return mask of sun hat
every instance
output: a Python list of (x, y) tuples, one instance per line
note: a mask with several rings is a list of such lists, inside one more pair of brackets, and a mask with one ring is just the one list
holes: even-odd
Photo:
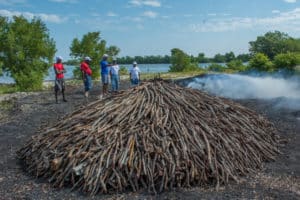
[(60, 56), (57, 56), (56, 59), (56, 61), (60, 60), (61, 61), (64, 59)]
[(137, 65), (137, 62), (135, 61), (134, 60), (133, 65)]
[(104, 53), (103, 58), (107, 58), (108, 56), (109, 55), (105, 54)]
[(88, 56), (83, 59), (86, 61), (91, 61), (92, 59)]

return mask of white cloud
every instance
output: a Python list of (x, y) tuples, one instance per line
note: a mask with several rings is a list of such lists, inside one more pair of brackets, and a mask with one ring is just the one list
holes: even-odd
[(149, 6), (156, 7), (160, 7), (161, 5), (162, 4), (158, 1), (152, 0), (146, 0), (148, 1), (144, 1), (143, 4)]
[(39, 13), (23, 12), (14, 11), (4, 10), (0, 10), (0, 16), (3, 16), (11, 18), (13, 16), (21, 16), (21, 15), (28, 19), (33, 19), (31, 18), (37, 17), (41, 19), (41, 20), (45, 22), (60, 23), (64, 22), (67, 19), (65, 18), (61, 18), (60, 16), (52, 14)]
[(298, 1), (296, 0), (284, 0), (285, 2), (290, 3), (296, 3)]
[(281, 12), (278, 10), (272, 10), (273, 15), (274, 14), (277, 14)]
[(77, 0), (49, 0), (50, 2), (61, 3), (76, 3), (79, 1)]
[(195, 16), (191, 14), (185, 14), (183, 15), (185, 18), (189, 18)]
[(159, 15), (155, 12), (151, 11), (145, 11), (143, 14), (143, 16), (151, 18), (155, 18)]
[(215, 13), (209, 13), (208, 16), (217, 16), (217, 14)]
[(127, 21), (137, 22), (141, 22), (144, 20), (140, 17), (133, 17), (125, 16), (127, 17), (123, 17), (122, 20)]
[(134, 6), (146, 6), (157, 7), (161, 7), (161, 2), (157, 0), (130, 0), (129, 3), (129, 5)]
[(204, 21), (202, 23), (190, 24), (189, 27), (191, 31), (196, 32), (219, 32), (232, 31), (241, 29), (258, 28), (262, 28), (270, 30), (280, 29), (293, 30), (299, 30), (300, 24), (300, 8), (297, 8), (291, 11), (279, 13), (276, 17), (256, 18), (220, 18)]
[(26, 3), (26, 0), (0, 0), (0, 5), (9, 5), (22, 4)]
[(117, 17), (119, 15), (115, 13), (110, 11), (110, 12), (107, 13), (107, 16), (112, 17)]

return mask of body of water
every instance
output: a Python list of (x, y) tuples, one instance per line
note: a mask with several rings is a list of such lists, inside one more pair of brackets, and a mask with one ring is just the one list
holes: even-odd
[[(142, 73), (157, 73), (168, 72), (171, 64), (139, 64), (138, 66), (140, 69)], [(67, 72), (65, 74), (65, 78), (68, 79), (72, 79), (73, 77), (73, 71), (76, 67), (80, 67), (79, 66), (75, 66), (65, 65), (65, 68)], [(4, 74), (3, 76), (0, 76), (0, 83), (6, 83), (4, 84), (14, 83), (14, 79), (8, 74)], [(52, 67), (50, 67), (48, 71), (48, 75), (43, 79), (46, 81), (50, 81), (55, 79), (55, 76), (54, 71)], [(199, 67), (204, 68), (206, 68), (211, 63), (203, 63), (199, 64)], [(131, 64), (127, 65), (121, 65), (119, 66), (124, 66), (129, 70), (132, 66)]]

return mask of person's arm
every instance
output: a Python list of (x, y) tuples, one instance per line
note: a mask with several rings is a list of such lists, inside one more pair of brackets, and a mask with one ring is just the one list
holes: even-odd
[(138, 69), (138, 74), (139, 82), (141, 80), (140, 77), (140, 73), (141, 73), (140, 69)]
[(82, 80), (85, 81), (85, 73), (83, 67), (83, 65), (81, 65), (80, 68), (82, 75)]
[(63, 68), (62, 73), (66, 73), (66, 70), (63, 65)]
[(58, 69), (54, 66), (54, 70), (56, 75), (59, 74), (60, 74)]
[(84, 71), (80, 71), (82, 72), (82, 80), (85, 81), (85, 75)]

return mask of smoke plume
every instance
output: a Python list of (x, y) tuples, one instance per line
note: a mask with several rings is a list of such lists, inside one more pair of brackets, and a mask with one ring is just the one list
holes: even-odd
[(231, 74), (213, 74), (211, 75), (207, 75), (203, 77), (195, 78), (188, 84), (188, 86), (197, 89), (204, 90), (210, 93), (215, 95), (233, 99), (274, 99), (279, 98), (278, 106), (290, 108), (295, 109), (300, 109), (300, 82), (299, 77), (293, 77), (287, 78), (270, 76), (256, 77), (247, 75)]

